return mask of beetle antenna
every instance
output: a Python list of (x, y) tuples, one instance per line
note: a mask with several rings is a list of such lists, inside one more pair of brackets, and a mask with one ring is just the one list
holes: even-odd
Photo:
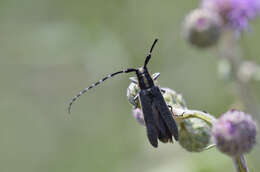
[(145, 68), (148, 63), (151, 57), (151, 54), (156, 43), (157, 43), (158, 40), (157, 37), (153, 43), (148, 55), (147, 56), (145, 60), (144, 66)]
[(75, 96), (74, 97), (69, 104), (68, 109), (68, 113), (71, 113), (71, 109), (72, 105), (78, 98), (89, 90), (93, 88), (94, 87), (95, 87), (100, 84), (106, 80), (115, 76), (119, 74), (125, 73), (136, 72), (137, 72), (137, 69), (130, 68), (128, 69), (119, 71), (108, 75), (102, 79), (95, 83), (94, 83), (90, 86), (86, 88), (80, 92)]

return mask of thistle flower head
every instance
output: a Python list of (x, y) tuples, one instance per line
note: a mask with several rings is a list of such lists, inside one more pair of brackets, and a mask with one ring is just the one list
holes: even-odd
[(223, 19), (224, 20), (226, 25), (230, 26), (234, 29), (240, 31), (244, 29), (248, 28), (248, 22), (256, 17), (260, 12), (260, 1), (258, 0), (202, 0), (201, 6), (202, 8), (214, 11), (220, 15)]
[(221, 19), (217, 14), (205, 9), (196, 9), (192, 11), (185, 17), (184, 24), (184, 35), (187, 40), (192, 44), (198, 47), (202, 48), (211, 46), (215, 44), (218, 40), (220, 36), (222, 23)]
[(164, 91), (163, 96), (165, 100), (168, 105), (172, 106), (173, 109), (175, 107), (180, 108), (184, 108), (188, 107), (186, 105), (186, 103), (182, 95), (173, 90), (169, 88), (162, 88), (165, 92)]
[(139, 108), (135, 108), (137, 109), (133, 109), (132, 112), (133, 116), (139, 124), (143, 125), (144, 127), (145, 125), (145, 123), (143, 113), (141, 109)]
[(127, 89), (127, 96), (129, 103), (133, 105), (135, 108), (139, 106), (139, 100), (134, 98), (138, 95), (138, 94), (140, 90), (139, 86), (136, 84), (132, 82)]
[(221, 116), (216, 122), (213, 127), (212, 132), (213, 137), (218, 149), (222, 152), (231, 156), (237, 156), (250, 151), (254, 145), (256, 141), (256, 123), (252, 120), (251, 116), (248, 115), (241, 111), (235, 110), (230, 110)]
[(240, 66), (238, 71), (237, 76), (240, 80), (241, 81), (245, 83), (247, 83), (252, 79), (259, 80), (258, 78), (260, 75), (260, 66), (254, 62), (252, 61), (244, 61)]
[(193, 152), (200, 152), (204, 150), (209, 146), (211, 135), (211, 128), (208, 123), (207, 123), (201, 119), (195, 118), (190, 118), (182, 121), (180, 125), (179, 138), (179, 143), (182, 147), (188, 151)]

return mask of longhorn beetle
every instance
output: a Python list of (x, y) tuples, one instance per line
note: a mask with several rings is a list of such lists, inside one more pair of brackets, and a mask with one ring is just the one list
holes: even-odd
[(155, 85), (153, 80), (148, 71), (147, 66), (148, 63), (151, 58), (151, 54), (154, 47), (158, 40), (159, 39), (155, 39), (154, 43), (153, 43), (147, 56), (144, 63), (144, 66), (137, 69), (133, 68), (127, 68), (129, 69), (119, 71), (108, 75), (102, 79), (88, 87), (83, 90), (74, 97), (69, 104), (68, 111), (70, 113), (73, 102), (77, 100), (81, 95), (87, 92), (87, 91), (103, 82), (109, 78), (111, 78), (119, 74), (135, 72), (136, 76), (137, 76), (138, 84), (140, 88), (139, 96), (138, 97), (141, 103), (141, 107), (143, 112), (147, 133), (147, 138), (148, 136), (149, 141), (153, 147), (158, 147), (158, 139), (165, 143), (169, 141), (172, 142), (172, 136), (174, 136), (175, 140), (178, 141), (178, 129), (175, 121), (162, 95), (161, 90), (158, 86)]

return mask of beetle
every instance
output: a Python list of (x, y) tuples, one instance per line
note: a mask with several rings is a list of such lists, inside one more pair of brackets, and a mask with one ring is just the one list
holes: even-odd
[(148, 71), (147, 66), (151, 58), (152, 50), (153, 52), (154, 47), (158, 41), (158, 39), (155, 39), (146, 58), (143, 66), (137, 69), (133, 68), (129, 68), (125, 70), (118, 71), (108, 75), (102, 79), (81, 91), (69, 102), (68, 111), (70, 114), (72, 105), (78, 98), (89, 90), (105, 81), (106, 80), (120, 74), (126, 73), (130, 73), (135, 72), (140, 90), (137, 97), (141, 103), (141, 108), (143, 112), (147, 135), (148, 139), (150, 143), (154, 148), (158, 147), (158, 138), (162, 142), (166, 143), (168, 142), (172, 142), (172, 135), (178, 142), (178, 128), (170, 110), (164, 99), (160, 88), (154, 84), (154, 81)]

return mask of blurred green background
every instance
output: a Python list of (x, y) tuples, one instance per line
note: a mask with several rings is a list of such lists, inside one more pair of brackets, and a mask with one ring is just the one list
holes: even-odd
[[(142, 65), (147, 52), (155, 38), (159, 37), (159, 43), (154, 52), (149, 67), (151, 72), (160, 72), (160, 86), (169, 87), (183, 94), (189, 108), (205, 110), (218, 116), (227, 110), (237, 98), (230, 93), (230, 85), (219, 79), (217, 72), (217, 57), (210, 51), (201, 51), (188, 45), (183, 39), (181, 25), (185, 15), (191, 10), (198, 6), (199, 1), (116, 0), (76, 0), (72, 1), (50, 0), (0, 0), (0, 54), (1, 62), (0, 73), (1, 83), (0, 96), (0, 109), (1, 113), (0, 128), (1, 139), (0, 146), (0, 172), (79, 172), (83, 171), (130, 172), (174, 172), (224, 172), (234, 171), (232, 160), (214, 149), (200, 153), (190, 153), (181, 148), (178, 144), (160, 144), (158, 149), (154, 149), (148, 142), (144, 128), (138, 124), (131, 115), (131, 106), (127, 103), (126, 90), (130, 81), (125, 74), (106, 82), (101, 86), (91, 91), (74, 104), (71, 116), (67, 112), (67, 106), (72, 97), (81, 90), (109, 73), (129, 67), (137, 67)], [(260, 63), (259, 53), (260, 19), (252, 25), (252, 31), (243, 36), (241, 44), (246, 58), (255, 60)], [(247, 157), (249, 168), (253, 171), (260, 171), (259, 157), (260, 150), (257, 144), (255, 148)], [(259, 100), (260, 83), (256, 83), (252, 86)]]

